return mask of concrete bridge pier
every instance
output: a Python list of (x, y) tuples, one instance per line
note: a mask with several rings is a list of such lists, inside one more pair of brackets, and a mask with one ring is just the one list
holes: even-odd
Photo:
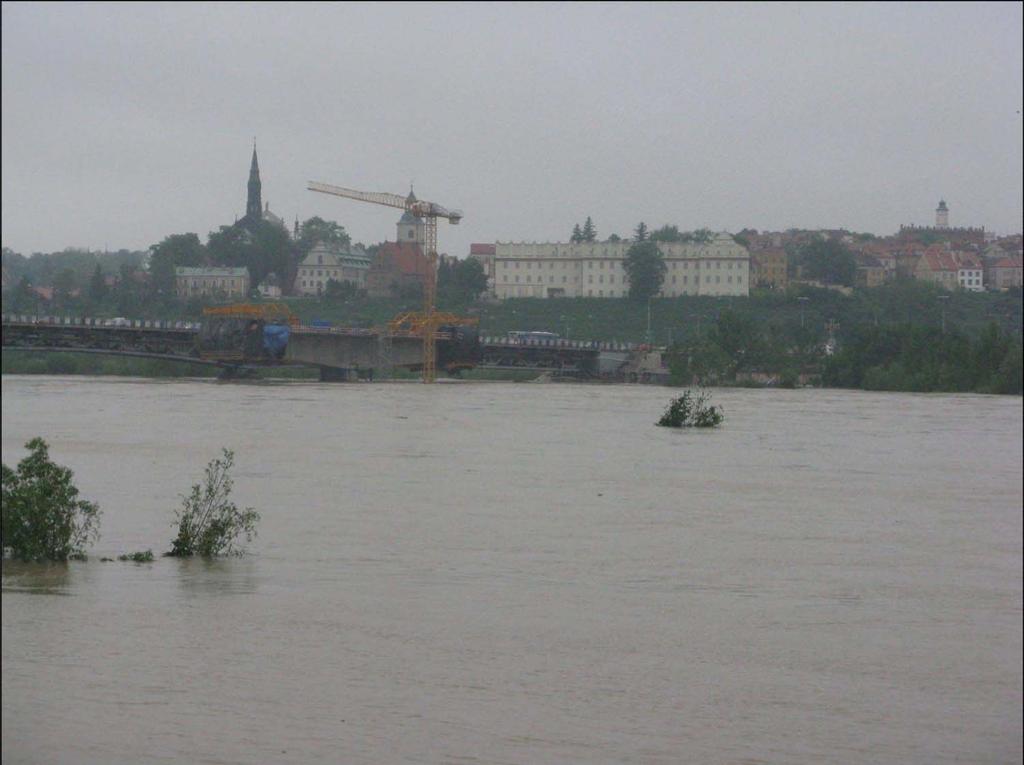
[(285, 361), (316, 366), (321, 369), (321, 379), (330, 382), (351, 380), (362, 374), (369, 375), (370, 371), (398, 367), (413, 367), (422, 363), (422, 340), (416, 337), (389, 337), (384, 342), (375, 334), (356, 335), (330, 332), (305, 332), (300, 330), (292, 333), (285, 352)]

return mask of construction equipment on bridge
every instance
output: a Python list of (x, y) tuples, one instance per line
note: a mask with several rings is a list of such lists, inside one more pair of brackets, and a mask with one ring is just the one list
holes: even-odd
[[(461, 211), (448, 209), (436, 203), (417, 200), (410, 194), (409, 198), (385, 192), (366, 192), (310, 181), (307, 186), (308, 190), (405, 210), (425, 220), (425, 254), (429, 263), (424, 285), (424, 309), (421, 315), (404, 314), (393, 320), (390, 324), (410, 329), (404, 330), (423, 335), (423, 383), (433, 383), (436, 375), (436, 332), (440, 326), (451, 323), (451, 314), (441, 314), (435, 311), (437, 248), (437, 218), (444, 218), (454, 225), (458, 224), (463, 216)], [(470, 320), (459, 320), (464, 324)]]
[[(422, 335), (428, 323), (427, 316), (420, 312), (409, 312), (398, 315), (387, 324), (387, 331), (392, 334), (401, 334)], [(434, 311), (432, 320), (435, 331), (442, 326), (475, 326), (480, 321), (476, 318), (461, 317), (454, 314)]]
[(284, 356), (291, 328), (299, 326), (299, 320), (284, 303), (246, 303), (209, 307), (203, 309), (204, 321), (196, 340), (196, 347), (200, 358), (207, 360), (230, 361), (247, 361), (279, 359)]

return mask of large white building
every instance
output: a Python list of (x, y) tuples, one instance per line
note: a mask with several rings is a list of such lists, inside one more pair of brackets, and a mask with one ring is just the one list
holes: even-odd
[[(493, 259), (492, 292), (498, 299), (522, 297), (546, 298), (559, 297), (627, 297), (630, 289), (624, 265), (632, 241), (615, 242), (555, 243), (496, 243)], [(687, 295), (744, 296), (749, 294), (749, 252), (726, 233), (718, 233), (707, 243), (658, 243), (667, 269), (659, 296), (668, 297)]]
[(293, 292), (300, 295), (317, 295), (325, 292), (329, 279), (339, 283), (348, 281), (358, 288), (365, 289), (367, 282), (366, 276), (370, 268), (371, 258), (362, 250), (356, 247), (347, 252), (319, 241), (312, 248), (309, 253), (298, 266)]
[(246, 297), (249, 292), (250, 279), (248, 269), (243, 267), (175, 267), (176, 291), (178, 297), (185, 298), (200, 296)]

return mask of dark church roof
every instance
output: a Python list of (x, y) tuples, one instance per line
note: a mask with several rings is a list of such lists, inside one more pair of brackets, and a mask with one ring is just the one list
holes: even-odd
[(248, 194), (246, 212), (246, 217), (255, 220), (261, 219), (262, 215), (261, 192), (261, 183), (256, 148), (254, 143), (248, 186)]

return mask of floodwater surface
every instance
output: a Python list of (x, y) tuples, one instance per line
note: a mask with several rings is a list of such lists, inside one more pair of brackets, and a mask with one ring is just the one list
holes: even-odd
[[(4, 562), (2, 605), (2, 757), (4, 763), (923, 763), (1021, 763), (1022, 720), (1022, 405), (1020, 397), (880, 394), (846, 391), (723, 390), (712, 393), (727, 419), (716, 431), (679, 431), (654, 427), (674, 391), (655, 387), (560, 384), (251, 384), (4, 376), (3, 381), (3, 463), (13, 467), (34, 435), (47, 439), (54, 460), (73, 469), (81, 494), (102, 507), (101, 537), (87, 562), (45, 566)], [(248, 556), (210, 561), (158, 558), (151, 564), (100, 562), (100, 556), (170, 548), (175, 507), (223, 446), (235, 450), (235, 501), (263, 514)]]

